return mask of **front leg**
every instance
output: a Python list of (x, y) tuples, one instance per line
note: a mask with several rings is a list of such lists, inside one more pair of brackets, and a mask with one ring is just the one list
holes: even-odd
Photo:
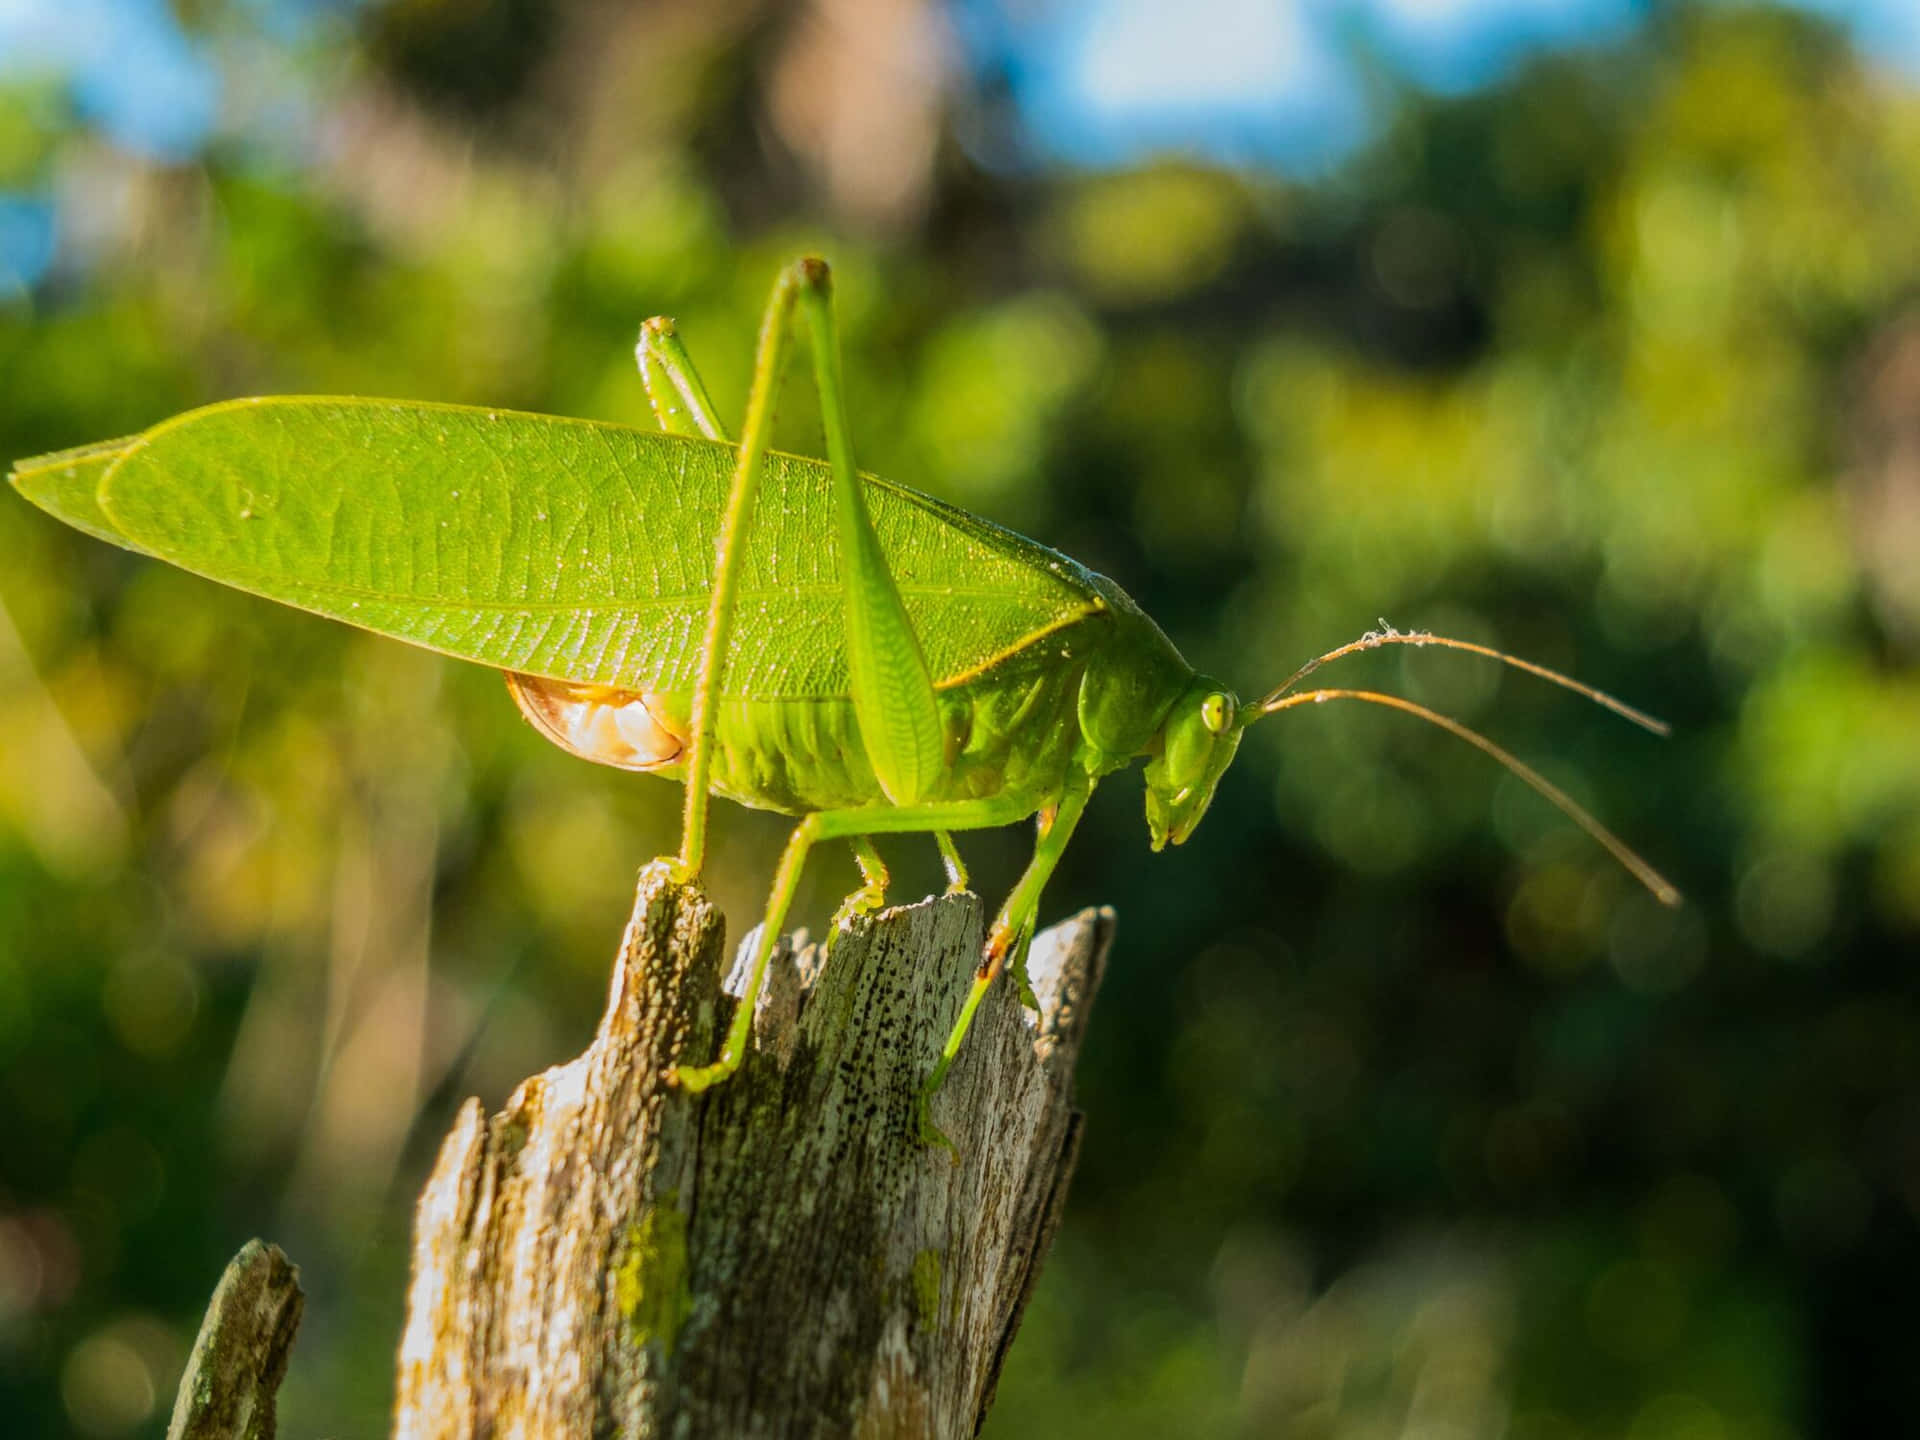
[[(1025, 944), (1034, 932), (1041, 895), (1066, 848), (1090, 798), (1094, 782), (1088, 771), (1075, 767), (1059, 801), (1039, 815), (1035, 851), (1027, 869), (1008, 896), (990, 930), (976, 979), (979, 985), (990, 984), (1011, 959), (1023, 965)], [(966, 1030), (963, 1023), (948, 1044), (955, 1051)], [(1030, 1007), (1033, 1000), (1023, 995)]]
[(668, 316), (654, 316), (643, 323), (636, 349), (636, 360), (651, 407), (662, 430), (671, 434), (697, 435), (721, 442), (727, 438), (704, 384), (679, 338), (676, 325)]
[(850, 841), (862, 878), (862, 885), (846, 897), (830, 916), (825, 943), (830, 951), (844, 925), (857, 916), (872, 914), (884, 906), (890, 879), (888, 867), (869, 837), (855, 835)]

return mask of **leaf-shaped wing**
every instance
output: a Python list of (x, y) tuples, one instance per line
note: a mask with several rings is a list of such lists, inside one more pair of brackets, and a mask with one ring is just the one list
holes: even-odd
[[(587, 421), (414, 402), (287, 397), (229, 402), (175, 417), (110, 451), (90, 447), (69, 486), (98, 471), (93, 509), (69, 495), (54, 512), (87, 530), (251, 592), (466, 659), (520, 672), (657, 693), (691, 692), (734, 449), (724, 444)], [(1084, 568), (1002, 528), (883, 480), (867, 480), (872, 518), (937, 684), (950, 683), (1104, 604)], [(849, 694), (839, 562), (828, 468), (821, 462), (771, 454), (744, 558), (736, 637), (721, 694), (735, 698), (825, 698)], [(37, 476), (59, 456), (23, 464), (22, 475)]]
[(137, 552), (141, 548), (116, 529), (98, 505), (99, 484), (111, 465), (141, 439), (136, 436), (75, 448), (17, 462), (9, 478), (23, 497), (62, 521), (94, 537)]

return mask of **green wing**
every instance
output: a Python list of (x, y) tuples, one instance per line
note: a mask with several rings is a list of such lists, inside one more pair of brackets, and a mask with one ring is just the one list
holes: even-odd
[[(735, 457), (730, 445), (594, 422), (474, 408), (366, 399), (281, 397), (229, 402), (174, 417), (137, 437), (21, 462), (12, 479), (25, 496), (79, 529), (244, 590), (471, 661), (538, 675), (671, 694), (693, 690), (719, 525)], [(906, 489), (869, 477), (870, 512), (937, 685), (951, 683), (1105, 604), (1083, 567), (1011, 532)], [(745, 556), (726, 697), (820, 699), (850, 693), (830, 475), (825, 463), (771, 454)]]

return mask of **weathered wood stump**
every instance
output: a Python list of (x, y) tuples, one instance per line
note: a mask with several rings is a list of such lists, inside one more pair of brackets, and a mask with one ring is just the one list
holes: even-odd
[(959, 1157), (917, 1138), (913, 1102), (961, 1005), (984, 925), (978, 898), (958, 895), (891, 910), (842, 934), (829, 958), (782, 947), (756, 1018), (755, 1047), (740, 1075), (699, 1097), (670, 1087), (664, 1073), (682, 1058), (705, 1061), (731, 1004), (722, 993), (722, 921), (708, 900), (657, 864), (643, 871), (597, 1038), (580, 1058), (527, 1080), (492, 1118), (472, 1099), (463, 1107), (419, 1203), (408, 1318), (400, 1350), (397, 1437), (738, 1436), (958, 1436), (976, 1431), (1059, 1214), (1080, 1138), (1070, 1076), (1113, 929), (1111, 911), (1090, 911), (1038, 938), (1029, 964), (1040, 1013), (1023, 1010), (1011, 985), (995, 986), (933, 1111)]

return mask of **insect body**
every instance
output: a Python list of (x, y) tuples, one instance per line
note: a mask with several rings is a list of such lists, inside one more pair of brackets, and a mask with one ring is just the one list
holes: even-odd
[[(228, 402), (170, 419), (137, 436), (19, 463), (12, 480), (27, 498), (82, 530), (242, 589), (504, 671), (520, 709), (546, 737), (587, 759), (682, 780), (688, 796), (679, 869), (696, 874), (703, 858), (708, 793), (800, 817), (775, 878), (747, 992), (717, 1061), (675, 1075), (694, 1090), (727, 1076), (744, 1057), (754, 1000), (809, 849), (822, 838), (851, 839), (869, 879), (856, 907), (877, 905), (884, 881), (868, 836), (931, 831), (961, 879), (949, 833), (1040, 817), (1034, 859), (995, 919), (970, 998), (932, 1083), (946, 1070), (985, 988), (1031, 936), (1041, 894), (1096, 782), (1144, 755), (1147, 817), (1153, 847), (1182, 842), (1200, 821), (1248, 723), (1306, 700), (1352, 696), (1413, 709), (1506, 759), (1620, 853), (1619, 843), (1491, 743), (1396, 697), (1285, 686), (1254, 706), (1190, 669), (1160, 630), (1116, 585), (1060, 554), (923, 494), (856, 472), (847, 435), (825, 265), (803, 260), (782, 274), (767, 312), (742, 442), (729, 442), (669, 322), (647, 322), (638, 355), (662, 434), (579, 420), (410, 402), (288, 397)], [(768, 452), (771, 406), (795, 306), (805, 314), (828, 442), (826, 463)], [(1358, 643), (1454, 643), (1388, 632)]]

